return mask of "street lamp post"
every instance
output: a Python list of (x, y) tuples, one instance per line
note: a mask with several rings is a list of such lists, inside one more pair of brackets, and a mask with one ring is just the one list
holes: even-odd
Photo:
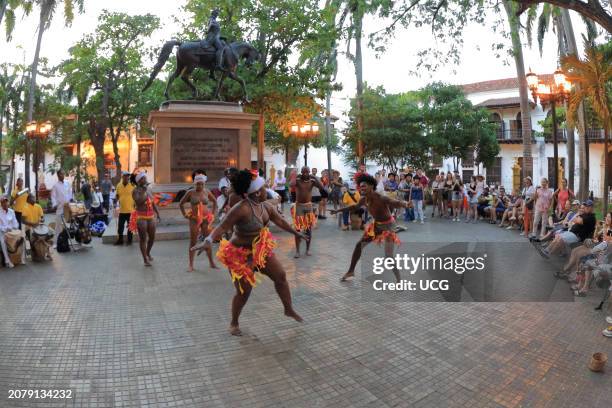
[(291, 134), (294, 136), (299, 137), (304, 139), (304, 165), (307, 166), (307, 158), (308, 142), (310, 138), (316, 137), (319, 133), (319, 127), (318, 123), (315, 122), (311, 123), (306, 123), (302, 125), (296, 124), (291, 125)]
[[(26, 134), (27, 138), (35, 140), (35, 156), (34, 161), (36, 169), (35, 170), (35, 190), (36, 200), (38, 200), (39, 186), (38, 178), (39, 156), (38, 158), (40, 147), (39, 149), (40, 140), (44, 140), (48, 136), (52, 129), (52, 123), (48, 121), (41, 123), (35, 121), (31, 121), (26, 126)], [(30, 169), (25, 170), (29, 173)]]
[(564, 73), (559, 68), (553, 75), (554, 81), (548, 84), (538, 80), (537, 74), (530, 71), (526, 76), (527, 82), (535, 103), (537, 103), (539, 98), (543, 109), (547, 103), (551, 106), (553, 130), (553, 143), (554, 167), (552, 185), (553, 189), (557, 189), (559, 185), (558, 175), (559, 169), (558, 144), (556, 113), (556, 104), (565, 102), (569, 96), (571, 85)]

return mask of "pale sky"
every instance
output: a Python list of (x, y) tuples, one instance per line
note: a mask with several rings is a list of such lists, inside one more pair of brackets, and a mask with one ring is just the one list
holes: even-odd
[[(415, 54), (425, 47), (433, 48), (437, 46), (429, 27), (405, 29), (400, 29), (388, 46), (388, 51), (377, 60), (373, 50), (364, 47), (364, 81), (373, 86), (382, 85), (389, 94), (417, 89), (434, 80), (459, 84), (512, 77), (516, 75), (512, 59), (509, 65), (496, 58), (490, 50), (490, 44), (497, 35), (479, 25), (466, 30), (462, 61), (460, 65), (449, 67), (433, 73), (424, 72), (418, 78), (408, 73), (416, 67)], [(181, 28), (175, 25), (173, 16), (178, 14), (179, 7), (185, 1), (117, 0), (94, 1), (88, 0), (85, 4), (85, 14), (75, 16), (75, 21), (71, 27), (63, 27), (63, 12), (59, 11), (51, 27), (44, 35), (41, 56), (48, 58), (51, 64), (56, 64), (67, 57), (69, 47), (81, 38), (84, 33), (91, 32), (96, 26), (98, 17), (103, 9), (134, 14), (152, 13), (161, 18), (162, 28), (152, 35), (150, 45), (159, 45), (174, 36)], [(31, 62), (35, 48), (37, 16), (37, 9), (29, 18), (21, 19), (19, 15), (12, 43), (7, 43), (2, 31), (0, 35), (0, 62)], [(344, 119), (349, 106), (349, 98), (355, 94), (355, 77), (353, 64), (341, 55), (339, 63), (338, 81), (342, 82), (343, 90), (334, 94), (332, 101), (332, 113)], [(525, 64), (537, 73), (553, 72), (556, 68), (556, 38), (550, 33), (546, 39), (544, 54), (541, 58), (534, 43), (534, 50), (525, 49)], [(364, 25), (365, 34), (375, 31), (383, 25), (375, 18), (368, 18)], [(578, 42), (584, 29), (579, 17), (573, 15)], [(341, 51), (347, 48), (342, 44)]]

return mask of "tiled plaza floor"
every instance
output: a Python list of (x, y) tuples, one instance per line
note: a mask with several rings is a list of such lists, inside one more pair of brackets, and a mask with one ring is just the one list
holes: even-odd
[[(233, 291), (226, 270), (209, 271), (204, 257), (198, 258), (198, 272), (186, 273), (186, 241), (159, 242), (154, 249), (155, 267), (144, 269), (136, 246), (120, 248), (97, 243), (88, 251), (57, 256), (53, 262), (0, 270), (0, 407), (269, 407), (553, 407), (606, 407), (612, 400), (612, 367), (604, 374), (591, 373), (586, 366), (593, 351), (605, 351), (612, 356), (612, 341), (601, 336), (605, 314), (592, 310), (599, 299), (599, 291), (578, 302), (552, 303), (456, 303), (362, 302), (357, 282), (339, 283), (359, 232), (340, 232), (329, 219), (316, 229), (312, 258), (293, 260), (291, 236), (282, 233), (277, 254), (285, 265), (296, 309), (306, 319), (302, 325), (286, 318), (269, 279), (256, 288), (240, 319), (244, 337), (228, 336), (229, 304)], [(519, 234), (482, 224), (468, 225), (437, 220), (423, 225), (412, 225), (401, 235), (402, 241), (488, 241), (517, 242)], [(8, 400), (8, 389), (72, 389), (72, 400)]]

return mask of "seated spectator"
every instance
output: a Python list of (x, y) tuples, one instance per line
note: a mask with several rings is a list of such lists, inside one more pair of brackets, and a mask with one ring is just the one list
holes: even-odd
[(566, 201), (565, 206), (566, 208), (564, 218), (557, 222), (553, 224), (550, 230), (546, 235), (539, 239), (533, 239), (533, 241), (538, 242), (546, 242), (552, 240), (554, 236), (563, 231), (567, 231), (572, 225), (572, 221), (577, 214), (579, 210), (580, 202), (577, 200), (572, 201), (574, 202)]
[(492, 200), (492, 196), (490, 195), (489, 188), (485, 187), (482, 193), (478, 198), (477, 212), (479, 217), (479, 219), (483, 219), (486, 215), (485, 210), (486, 207), (490, 206), (491, 200)]
[(583, 241), (592, 236), (595, 230), (596, 222), (595, 216), (593, 213), (593, 200), (589, 200), (584, 202), (578, 215), (574, 218), (572, 227), (568, 230), (557, 235), (548, 247), (542, 250), (542, 255), (546, 257), (555, 254), (560, 254), (566, 252), (569, 246)]
[(581, 297), (586, 295), (590, 284), (593, 271), (603, 264), (610, 254), (612, 254), (612, 245), (609, 244), (612, 242), (612, 213), (607, 213), (605, 221), (604, 233), (595, 238), (600, 241), (595, 245), (592, 246), (586, 256), (581, 257), (578, 267), (577, 273), (582, 275), (579, 281), (580, 283), (574, 287), (574, 294)]
[(0, 244), (5, 263), (7, 268), (13, 268), (14, 266), (8, 253), (7, 245), (5, 236), (9, 231), (18, 230), (19, 226), (14, 210), (9, 207), (9, 198), (5, 195), (0, 196)]

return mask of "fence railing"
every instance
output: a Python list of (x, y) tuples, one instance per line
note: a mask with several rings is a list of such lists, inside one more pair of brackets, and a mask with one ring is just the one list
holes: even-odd
[[(604, 129), (586, 129), (586, 137), (588, 141), (593, 142), (603, 142), (605, 135)], [(567, 129), (558, 129), (557, 134), (557, 140), (560, 142), (565, 142), (567, 139)], [(544, 133), (545, 141), (548, 142), (553, 142), (552, 132), (548, 133)], [(575, 138), (577, 139), (579, 133), (575, 132)]]

